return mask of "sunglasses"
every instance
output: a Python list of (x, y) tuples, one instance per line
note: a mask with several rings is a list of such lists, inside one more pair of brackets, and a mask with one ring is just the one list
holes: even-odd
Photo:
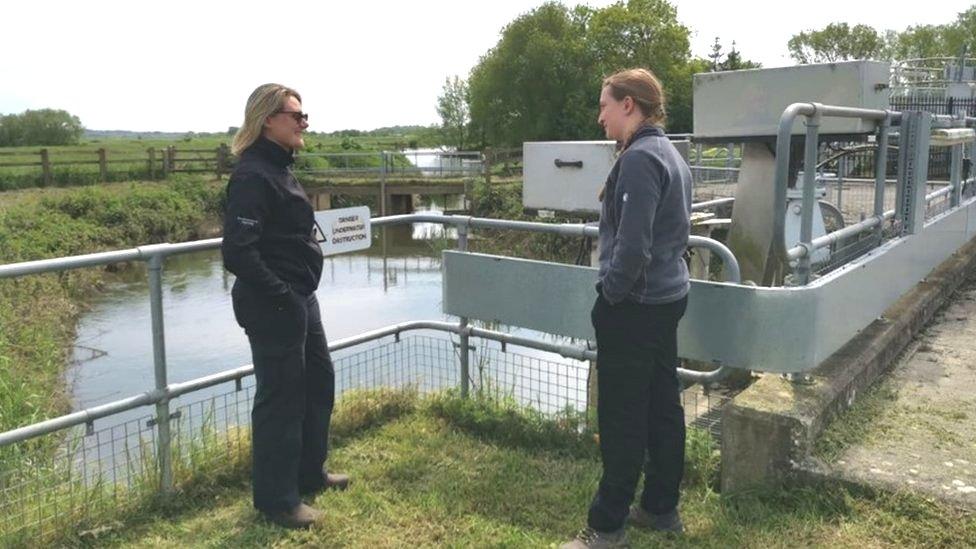
[(308, 120), (308, 114), (300, 111), (285, 111), (281, 110), (283, 111), (278, 111), (274, 114), (289, 114), (293, 118), (296, 123), (307, 122)]

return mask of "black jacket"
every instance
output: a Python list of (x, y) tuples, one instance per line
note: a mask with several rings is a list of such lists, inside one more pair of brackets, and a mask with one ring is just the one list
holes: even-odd
[(261, 136), (253, 145), (243, 151), (229, 181), (227, 190), (228, 196), (224, 224), (222, 253), (225, 267), (237, 277), (237, 284), (257, 294), (270, 297), (284, 295), (290, 290), (305, 296), (314, 292), (319, 283), (323, 265), (322, 251), (313, 235), (314, 211), (304, 191), (291, 172), (290, 167), (294, 160), (292, 152)]

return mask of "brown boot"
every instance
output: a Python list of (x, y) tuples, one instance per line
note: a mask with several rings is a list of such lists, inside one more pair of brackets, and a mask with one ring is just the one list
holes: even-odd
[(299, 493), (303, 496), (311, 496), (325, 490), (335, 490), (342, 491), (347, 489), (351, 481), (349, 475), (343, 474), (326, 473), (324, 484), (312, 486), (300, 486)]
[(288, 511), (283, 511), (272, 513), (267, 513), (266, 516), (271, 522), (288, 529), (305, 529), (320, 521), (325, 516), (322, 512), (303, 503), (301, 503)]
[(325, 489), (332, 489), (340, 491), (346, 490), (350, 484), (351, 480), (348, 474), (339, 474), (327, 473), (326, 478)]

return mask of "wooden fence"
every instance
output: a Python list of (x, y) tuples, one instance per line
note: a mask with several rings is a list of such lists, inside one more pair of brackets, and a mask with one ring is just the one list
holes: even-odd
[(0, 151), (0, 171), (12, 168), (40, 168), (40, 184), (47, 186), (53, 184), (56, 168), (98, 165), (99, 181), (106, 182), (110, 180), (110, 166), (124, 164), (130, 166), (145, 164), (145, 175), (151, 179), (164, 178), (172, 173), (214, 173), (219, 176), (230, 172), (232, 163), (229, 147), (223, 143), (219, 147), (203, 149), (179, 149), (174, 146), (169, 146), (161, 149), (149, 148), (142, 152), (119, 152), (113, 153), (104, 148), (88, 151), (66, 151), (55, 153), (46, 148), (33, 151)]
[[(128, 180), (158, 180), (176, 173), (207, 173), (221, 176), (232, 172), (235, 160), (226, 144), (213, 148), (178, 148), (174, 146), (131, 151), (105, 149), (66, 149), (0, 150), (0, 190), (39, 186), (86, 184)], [(451, 151), (359, 152), (303, 152), (296, 159), (295, 172), (309, 178), (346, 179), (417, 179), (483, 178), (490, 182), (494, 178), (504, 179), (522, 176), (522, 148), (506, 149), (487, 148), (484, 152), (470, 151), (459, 153)], [(436, 156), (438, 160), (431, 165), (430, 156)]]

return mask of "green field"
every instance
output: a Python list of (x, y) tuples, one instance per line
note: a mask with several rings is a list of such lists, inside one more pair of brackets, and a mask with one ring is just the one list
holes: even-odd
[[(228, 147), (233, 137), (227, 134), (194, 134), (178, 139), (111, 137), (83, 140), (79, 145), (51, 147), (32, 146), (0, 148), (0, 191), (41, 186), (45, 184), (41, 166), (11, 166), (15, 164), (41, 163), (40, 149), (46, 149), (51, 167), (51, 186), (89, 185), (106, 182), (159, 179), (163, 177), (163, 151), (172, 146), (177, 150), (174, 167), (178, 169), (196, 169), (216, 174), (216, 150), (223, 145)], [(430, 131), (381, 135), (343, 136), (307, 133), (305, 153), (312, 156), (297, 159), (296, 169), (350, 169), (379, 168), (381, 161), (380, 156), (362, 154), (385, 151), (398, 151), (405, 148), (422, 148), (439, 146), (439, 136)], [(99, 163), (99, 149), (106, 150), (107, 172), (103, 177)], [(410, 166), (405, 157), (394, 155), (392, 161), (396, 167)], [(150, 162), (150, 150), (154, 150), (154, 163)], [(330, 158), (314, 156), (319, 154), (334, 155)]]

